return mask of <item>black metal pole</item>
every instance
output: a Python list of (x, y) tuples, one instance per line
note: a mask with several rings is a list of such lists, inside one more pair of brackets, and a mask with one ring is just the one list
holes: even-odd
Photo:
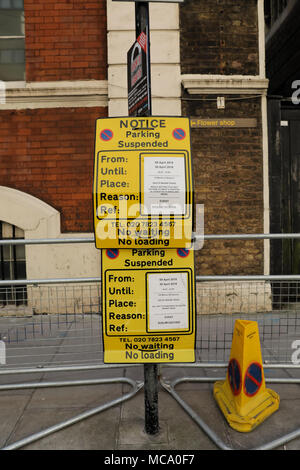
[(147, 37), (147, 70), (148, 92), (148, 100), (149, 104), (147, 112), (146, 111), (145, 116), (151, 116), (152, 114), (151, 86), (151, 70), (150, 47), (150, 32), (149, 9), (149, 2), (135, 2), (135, 10), (136, 32), (136, 40), (140, 34), (144, 31)]
[(144, 392), (145, 414), (145, 430), (147, 434), (154, 435), (159, 432), (158, 403), (158, 368), (157, 364), (144, 364)]
[[(144, 364), (144, 393), (145, 415), (145, 430), (147, 434), (154, 435), (159, 432), (158, 403), (158, 368), (157, 364)], [(149, 106), (146, 115), (150, 117), (152, 113), (151, 92), (151, 72), (150, 49), (150, 38), (149, 15), (149, 2), (136, 2), (135, 5), (136, 31), (136, 39), (144, 31), (147, 37), (147, 53), (148, 97)]]

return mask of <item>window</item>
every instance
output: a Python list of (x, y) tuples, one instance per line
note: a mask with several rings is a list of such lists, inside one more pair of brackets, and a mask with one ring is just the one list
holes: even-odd
[[(5, 280), (26, 279), (26, 270), (25, 249), (25, 245), (0, 245), (0, 279)], [(27, 305), (27, 291), (26, 286), (20, 286), (0, 287), (0, 306), (11, 305)], [(24, 232), (17, 227), (0, 221), (0, 239), (24, 239)]]
[(0, 80), (5, 81), (14, 81), (25, 80), (25, 36), (24, 13), (24, 0), (0, 0)]
[(289, 0), (265, 0), (264, 2), (265, 14), (265, 20), (267, 32), (269, 30), (282, 13), (287, 6), (289, 2)]

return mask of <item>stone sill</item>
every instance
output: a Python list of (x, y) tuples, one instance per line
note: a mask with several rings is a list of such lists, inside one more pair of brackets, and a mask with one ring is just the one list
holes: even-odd
[(64, 81), (42, 82), (6, 82), (5, 87), (0, 98), (0, 110), (11, 109), (31, 109), (44, 108), (67, 107), (75, 107), (108, 106), (108, 82), (105, 80), (87, 80), (85, 81)]
[(269, 80), (258, 76), (236, 75), (229, 76), (221, 75), (209, 75), (187, 74), (181, 76), (181, 79), (183, 87), (190, 95), (199, 94), (218, 94), (222, 93), (227, 94), (252, 94), (265, 95), (267, 92)]

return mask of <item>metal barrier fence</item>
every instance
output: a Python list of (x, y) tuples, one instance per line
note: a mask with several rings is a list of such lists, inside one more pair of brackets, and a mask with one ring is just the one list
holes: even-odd
[[(102, 328), (100, 282), (84, 284), (27, 286), (26, 296), (27, 304), (17, 305), (8, 303), (0, 309), (0, 340), (6, 344), (6, 364), (0, 367), (35, 367), (43, 365), (67, 365), (103, 363), (102, 340)], [(227, 362), (230, 352), (234, 322), (238, 318), (258, 321), (263, 356), (266, 363), (291, 363), (294, 341), (300, 340), (300, 305), (294, 302), (293, 292), (281, 299), (271, 299), (270, 285), (267, 281), (263, 287), (261, 282), (251, 281), (246, 283), (238, 281), (232, 283), (228, 282), (218, 285), (205, 282), (205, 287), (200, 287), (197, 292), (198, 308), (197, 323), (196, 362)], [(276, 281), (276, 287), (289, 289), (289, 284), (285, 281)], [(207, 307), (212, 304), (214, 313), (207, 313)]]
[[(6, 363), (1, 365), (1, 369), (7, 368), (34, 367), (50, 365), (59, 366), (103, 363), (101, 315), (101, 278), (65, 278), (58, 279), (10, 280), (0, 281), (0, 340), (6, 344)], [(300, 305), (297, 301), (300, 284), (300, 275), (280, 276), (201, 276), (197, 275), (197, 326), (196, 359), (198, 363), (206, 362), (223, 363), (227, 361), (230, 353), (234, 321), (238, 318), (256, 320), (259, 325), (263, 357), (266, 363), (291, 363), (294, 343), (300, 338)], [(94, 243), (94, 238), (23, 240), (0, 240), (0, 245), (33, 244)], [(245, 239), (300, 238), (300, 234), (241, 234), (237, 235), (205, 235), (204, 239)]]
[[(0, 375), (26, 374), (35, 372), (76, 371), (117, 368), (123, 364), (103, 365), (101, 314), (100, 278), (66, 278), (59, 279), (9, 280), (0, 282)], [(172, 364), (167, 366), (180, 367), (225, 368), (229, 357), (234, 323), (236, 318), (256, 320), (259, 325), (263, 358), (270, 368), (295, 369), (300, 367), (292, 361), (294, 347), (299, 338), (300, 326), (300, 306), (297, 302), (300, 279), (300, 275), (280, 276), (259, 276), (197, 276), (197, 323), (196, 364)], [(36, 433), (7, 446), (2, 450), (10, 450), (19, 448), (133, 397), (142, 387), (144, 383), (124, 377), (108, 379), (16, 383), (0, 385), (0, 390), (113, 383), (125, 383), (133, 389), (120, 397), (65, 421)], [(175, 391), (175, 387), (182, 382), (211, 382), (218, 378), (205, 376), (180, 377), (170, 382), (161, 376), (160, 383), (173, 397), (217, 446), (225, 450), (231, 450)], [(300, 238), (300, 234), (245, 235), (207, 235), (205, 239), (245, 239)], [(92, 238), (78, 239), (26, 240), (0, 240), (0, 244), (94, 243)], [(257, 449), (272, 449), (300, 436), (300, 428), (262, 446)], [(271, 377), (273, 382), (300, 383), (300, 379), (288, 377), (284, 379)], [(5, 355), (1, 346), (5, 344)]]

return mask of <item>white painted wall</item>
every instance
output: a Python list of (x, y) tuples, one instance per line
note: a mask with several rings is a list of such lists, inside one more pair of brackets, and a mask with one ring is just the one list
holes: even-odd
[[(95, 248), (94, 244), (68, 244), (59, 245), (26, 245), (26, 266), (28, 279), (46, 279), (94, 277), (101, 277), (100, 251)], [(21, 228), (24, 232), (25, 239), (93, 237), (91, 233), (62, 234), (60, 228), (60, 216), (59, 212), (39, 199), (20, 191), (10, 188), (0, 186), (0, 220)], [(66, 313), (66, 299), (63, 291), (56, 290), (60, 293), (58, 298), (53, 294), (51, 304), (47, 295), (48, 287), (39, 287), (39, 289), (32, 288), (28, 290), (29, 298), (29, 308), (25, 309), (23, 313), (32, 314), (32, 307), (38, 313), (48, 312), (57, 313)], [(81, 305), (90, 305), (91, 290), (82, 288), (80, 292), (80, 299)], [(12, 308), (7, 312), (7, 308), (2, 313), (22, 314), (24, 307)], [(70, 313), (73, 305), (78, 302), (69, 288), (73, 298), (68, 299)], [(75, 288), (80, 289), (78, 283)], [(94, 290), (98, 289), (96, 285)]]
[[(91, 277), (100, 276), (100, 254), (93, 244), (64, 244), (62, 245), (26, 245), (27, 273), (28, 279), (63, 278), (70, 277)], [(58, 238), (73, 238), (87, 236), (93, 236), (93, 234), (69, 234), (62, 234), (60, 230), (60, 215), (58, 211), (42, 201), (32, 196), (20, 191), (10, 188), (0, 186), (0, 220), (7, 222), (24, 230), (25, 239)]]

